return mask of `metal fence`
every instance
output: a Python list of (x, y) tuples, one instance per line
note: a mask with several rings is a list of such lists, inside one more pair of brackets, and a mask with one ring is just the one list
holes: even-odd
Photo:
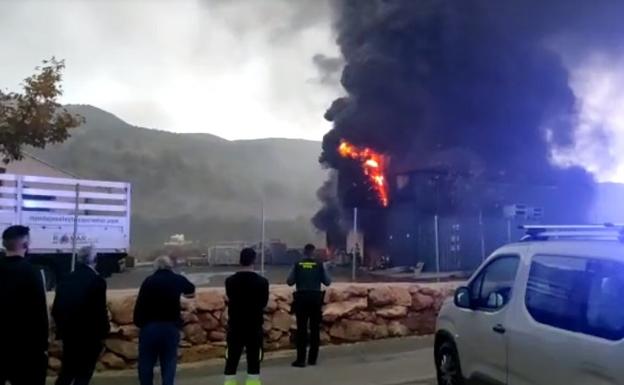
[[(426, 273), (438, 273), (471, 272), (478, 267), (485, 258), (502, 245), (520, 239), (524, 233), (518, 228), (522, 224), (527, 224), (527, 220), (509, 219), (500, 217), (419, 215), (403, 212), (400, 217), (390, 218), (385, 229), (386, 240), (377, 244), (364, 240), (365, 259), (355, 258), (357, 265), (365, 270), (371, 266), (371, 258), (389, 257), (391, 264), (398, 271), (405, 266), (407, 271), (419, 265), (423, 266), (422, 271)], [(267, 226), (266, 250), (265, 267), (268, 275), (278, 272), (280, 276), (296, 261), (301, 257), (300, 250), (302, 244), (288, 245), (273, 242), (269, 236), (276, 233), (271, 226)], [(330, 260), (336, 275), (342, 280), (350, 280), (354, 278), (352, 251), (347, 247), (345, 255), (331, 255)], [(367, 274), (361, 274), (359, 267), (355, 272), (355, 279), (366, 279)], [(317, 245), (323, 244), (319, 239)]]
[(410, 226), (401, 228), (401, 230), (389, 235), (387, 250), (394, 266), (415, 266), (420, 263), (424, 264), (423, 271), (428, 272), (438, 272), (473, 271), (490, 254), (496, 249), (504, 244), (520, 238), (522, 234), (519, 225), (525, 223), (510, 219), (499, 218), (430, 216), (421, 218)]

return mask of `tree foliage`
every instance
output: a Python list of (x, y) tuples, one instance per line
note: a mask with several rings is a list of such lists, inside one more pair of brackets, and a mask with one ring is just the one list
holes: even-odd
[(44, 148), (47, 144), (62, 142), (68, 138), (71, 130), (84, 122), (84, 118), (78, 115), (72, 114), (62, 107), (58, 100), (63, 91), (61, 86), (62, 74), (65, 65), (64, 61), (53, 58), (43, 61), (42, 65), (36, 68), (35, 73), (23, 81), (21, 92), (4, 92), (0, 89), (0, 155), (5, 163), (23, 158), (23, 146), (32, 146), (38, 148)]

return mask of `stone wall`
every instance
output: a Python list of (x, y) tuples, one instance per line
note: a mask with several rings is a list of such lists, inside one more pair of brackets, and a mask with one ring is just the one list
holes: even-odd
[[(418, 285), (412, 284), (367, 284), (347, 285), (343, 284), (330, 288), (326, 294), (323, 315), (322, 344), (336, 344), (411, 335), (424, 335), (433, 333), (437, 314), (444, 299), (452, 294), (455, 285), (445, 284)], [(201, 289), (194, 300), (183, 300), (183, 326), (180, 345), (180, 362), (191, 362), (223, 357), (226, 345), (227, 305), (223, 290), (215, 289)], [(110, 335), (105, 344), (106, 348), (98, 364), (98, 370), (115, 370), (135, 368), (138, 355), (138, 330), (132, 323), (133, 309), (137, 292), (109, 293), (109, 309), (112, 326)], [(296, 329), (294, 316), (290, 314), (292, 299), (292, 290), (283, 286), (276, 286), (271, 289), (270, 299), (265, 314), (265, 350), (270, 351), (293, 348), (293, 336)], [(55, 372), (60, 368), (61, 343), (54, 341), (50, 350), (50, 371)]]

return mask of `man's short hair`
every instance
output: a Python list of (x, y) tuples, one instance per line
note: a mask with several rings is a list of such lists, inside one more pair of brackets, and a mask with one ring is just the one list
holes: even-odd
[(245, 248), (241, 250), (240, 257), (240, 265), (243, 266), (247, 267), (253, 265), (256, 259), (256, 253), (254, 249), (250, 248)]
[(13, 251), (17, 250), (22, 246), (18, 243), (30, 234), (30, 230), (27, 226), (15, 225), (7, 228), (3, 231), (2, 237), (3, 247), (8, 251)]
[(172, 259), (168, 256), (164, 255), (156, 258), (154, 262), (154, 268), (156, 271), (161, 270), (172, 270), (174, 266)]
[(77, 254), (77, 261), (82, 264), (91, 265), (96, 263), (97, 255), (95, 247), (91, 245), (87, 246), (85, 246), (79, 249), (78, 253)]
[(315, 247), (313, 244), (306, 244), (304, 247), (304, 255), (309, 256), (311, 256), (314, 252), (316, 248)]

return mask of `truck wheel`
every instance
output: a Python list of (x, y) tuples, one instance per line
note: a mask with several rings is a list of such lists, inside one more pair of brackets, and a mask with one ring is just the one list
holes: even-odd
[(436, 346), (435, 359), (436, 363), (437, 381), (438, 385), (464, 385), (465, 382), (461, 370), (460, 361), (455, 344), (451, 341), (445, 341)]

